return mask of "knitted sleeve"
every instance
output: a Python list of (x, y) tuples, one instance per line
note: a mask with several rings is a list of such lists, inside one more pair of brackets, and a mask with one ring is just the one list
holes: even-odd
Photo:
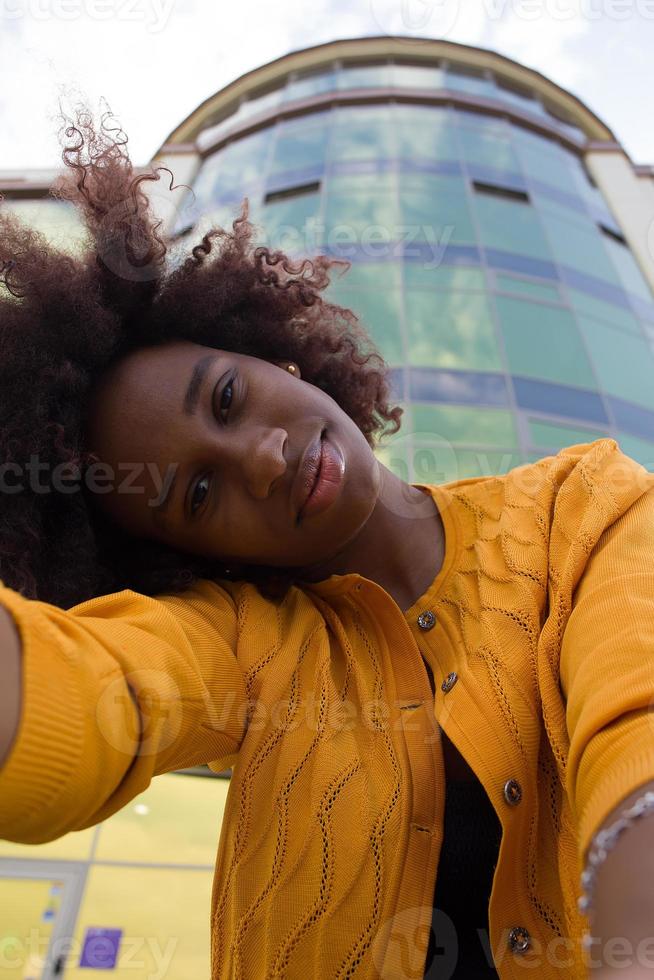
[(0, 601), (14, 618), (22, 643), (21, 715), (16, 739), (0, 774), (0, 838), (23, 843), (42, 843), (102, 821), (144, 790), (154, 775), (210, 761), (224, 768), (232, 763), (244, 735), (246, 720), (246, 691), (236, 655), (237, 619), (233, 598), (215, 582), (202, 581), (184, 593), (153, 598), (128, 590), (90, 600), (66, 611), (42, 602), (29, 600), (0, 584)]
[(616, 521), (606, 528), (593, 548), (574, 594), (571, 613), (562, 638), (560, 669), (561, 682), (566, 701), (566, 720), (570, 741), (567, 771), (567, 790), (576, 814), (582, 856), (599, 826), (630, 792), (654, 778), (654, 477), (650, 478), (650, 486)]

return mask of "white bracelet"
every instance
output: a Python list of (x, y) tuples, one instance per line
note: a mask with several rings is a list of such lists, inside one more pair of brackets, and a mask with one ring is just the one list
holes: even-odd
[[(581, 875), (582, 896), (578, 900), (578, 910), (589, 918), (592, 911), (592, 898), (598, 869), (605, 860), (608, 854), (614, 847), (622, 833), (633, 824), (636, 820), (644, 815), (654, 811), (654, 791), (648, 791), (629, 808), (623, 812), (618, 820), (609, 827), (597, 833), (593, 839), (588, 855), (585, 869)], [(587, 935), (586, 944), (590, 940)]]

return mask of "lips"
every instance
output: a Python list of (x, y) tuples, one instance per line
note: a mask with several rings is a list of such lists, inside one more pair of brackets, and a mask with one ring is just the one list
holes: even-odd
[(298, 520), (302, 508), (313, 491), (319, 474), (322, 451), (322, 441), (323, 431), (308, 445), (298, 467), (292, 490), (292, 504), (295, 516)]
[(339, 497), (344, 483), (346, 463), (339, 445), (323, 433), (320, 444), (320, 457), (316, 468), (315, 444), (306, 458), (306, 467), (301, 471), (305, 479), (302, 491), (307, 493), (298, 511), (296, 523), (307, 518), (311, 518), (330, 508)]

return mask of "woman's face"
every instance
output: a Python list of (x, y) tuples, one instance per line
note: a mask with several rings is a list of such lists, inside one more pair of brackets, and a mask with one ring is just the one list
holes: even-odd
[[(245, 355), (221, 351), (177, 340), (158, 348), (145, 348), (127, 356), (103, 377), (93, 397), (88, 429), (90, 446), (113, 476), (96, 500), (110, 518), (135, 536), (155, 539), (184, 551), (229, 562), (307, 568), (331, 558), (356, 537), (375, 507), (380, 485), (379, 464), (360, 430), (330, 396), (280, 365)], [(319, 452), (322, 434), (345, 461), (337, 497), (323, 511), (298, 515), (298, 505), (306, 494), (298, 467), (309, 454)]]

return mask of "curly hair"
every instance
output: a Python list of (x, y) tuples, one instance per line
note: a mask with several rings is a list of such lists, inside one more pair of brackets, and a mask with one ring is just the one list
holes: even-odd
[[(389, 422), (398, 430), (402, 408), (389, 406), (389, 369), (354, 314), (322, 297), (334, 260), (322, 256), (293, 263), (284, 252), (255, 246), (246, 200), (231, 229), (211, 228), (180, 262), (171, 264), (171, 244), (161, 235), (143, 184), (168, 173), (172, 192), (174, 175), (164, 166), (135, 174), (127, 150), (127, 137), (107, 108), (97, 121), (84, 104), (63, 115), (59, 136), (65, 170), (50, 192), (55, 198), (73, 203), (83, 217), (84, 237), (79, 254), (62, 253), (0, 204), (0, 383), (2, 390), (0, 413), (0, 580), (21, 594), (66, 608), (90, 598), (128, 588), (148, 594), (186, 590), (197, 578), (228, 578), (236, 574), (220, 564), (124, 533), (102, 516), (83, 479), (85, 469), (97, 459), (85, 444), (85, 424), (94, 387), (107, 368), (133, 350), (178, 340), (268, 359), (288, 359), (298, 362), (304, 379), (328, 393), (358, 426), (372, 447)], [(292, 579), (288, 570), (249, 566), (236, 572), (271, 595), (282, 595)], [(52, 486), (51, 474), (66, 463), (79, 480), (65, 492)], [(36, 461), (41, 477), (36, 486), (9, 482), (8, 477), (32, 471)]]

